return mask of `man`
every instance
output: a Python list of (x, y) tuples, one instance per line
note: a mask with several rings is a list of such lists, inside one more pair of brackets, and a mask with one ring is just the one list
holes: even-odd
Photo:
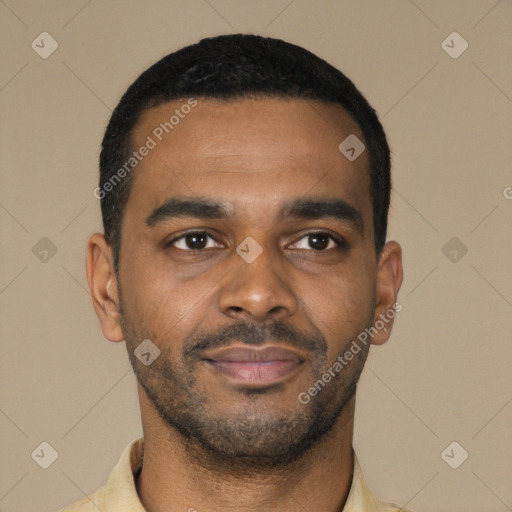
[(367, 489), (352, 446), (356, 386), (371, 344), (381, 345), (389, 338), (395, 314), (401, 307), (396, 298), (402, 281), (401, 248), (395, 241), (385, 242), (390, 191), (390, 157), (385, 135), (374, 111), (347, 77), (306, 50), (279, 40), (249, 35), (229, 35), (204, 40), (167, 56), (143, 73), (126, 92), (113, 114), (104, 137), (100, 162), (100, 184), (94, 193), (101, 201), (105, 235), (95, 233), (89, 240), (87, 256), (88, 282), (104, 336), (112, 342), (126, 341), (130, 361), (137, 378), (144, 437), (130, 442), (104, 488), (66, 510), (77, 512), (172, 512), (257, 511), (360, 512), (393, 511), (399, 508), (381, 503)]

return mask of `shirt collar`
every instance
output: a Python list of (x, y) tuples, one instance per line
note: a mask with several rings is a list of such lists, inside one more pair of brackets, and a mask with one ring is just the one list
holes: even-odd
[[(132, 441), (124, 450), (119, 461), (111, 473), (107, 483), (103, 490), (104, 496), (102, 501), (105, 505), (105, 510), (112, 511), (146, 512), (138, 496), (135, 484), (135, 477), (142, 467), (144, 451), (144, 438), (140, 437)], [(367, 486), (355, 453), (353, 451), (353, 473), (351, 485), (345, 505), (340, 512), (378, 512), (382, 510), (380, 501), (374, 496)]]

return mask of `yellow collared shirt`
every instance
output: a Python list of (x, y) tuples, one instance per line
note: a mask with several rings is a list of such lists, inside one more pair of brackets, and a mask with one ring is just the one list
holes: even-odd
[[(112, 471), (108, 479), (107, 484), (91, 495), (58, 512), (146, 512), (139, 499), (135, 485), (134, 475), (140, 470), (143, 461), (144, 445), (144, 440), (142, 436), (134, 440), (125, 448), (119, 461)], [(383, 503), (376, 498), (367, 487), (355, 453), (354, 454), (354, 469), (351, 487), (344, 507), (341, 512), (408, 512), (407, 510), (394, 505)]]

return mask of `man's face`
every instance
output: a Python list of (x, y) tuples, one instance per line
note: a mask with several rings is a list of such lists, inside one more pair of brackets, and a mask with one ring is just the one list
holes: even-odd
[[(149, 135), (156, 144), (132, 172), (134, 180), (123, 218), (118, 286), (122, 292), (122, 327), (132, 366), (152, 406), (165, 423), (217, 455), (275, 462), (294, 458), (304, 452), (313, 441), (329, 431), (352, 396), (368, 350), (364, 349), (306, 405), (297, 399), (300, 393), (308, 390), (360, 332), (373, 323), (377, 271), (366, 151), (350, 162), (337, 147), (351, 133), (364, 140), (356, 123), (339, 107), (309, 100), (257, 99), (224, 102), (198, 98), (196, 106), (159, 140), (154, 131), (188, 100), (169, 102), (145, 112), (133, 133), (133, 149), (146, 145)], [(162, 353), (147, 367), (133, 355), (135, 348), (149, 338)], [(182, 206), (157, 209), (170, 200), (209, 200), (225, 208)], [(308, 201), (326, 202), (326, 216), (321, 215), (323, 206)]]

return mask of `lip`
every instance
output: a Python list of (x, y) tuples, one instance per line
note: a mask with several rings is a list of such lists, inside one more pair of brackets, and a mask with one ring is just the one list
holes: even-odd
[(294, 349), (271, 345), (265, 345), (257, 347), (235, 345), (203, 355), (203, 360), (215, 371), (226, 377), (233, 384), (248, 387), (263, 387), (282, 382), (293, 375), (304, 363), (304, 357)]

